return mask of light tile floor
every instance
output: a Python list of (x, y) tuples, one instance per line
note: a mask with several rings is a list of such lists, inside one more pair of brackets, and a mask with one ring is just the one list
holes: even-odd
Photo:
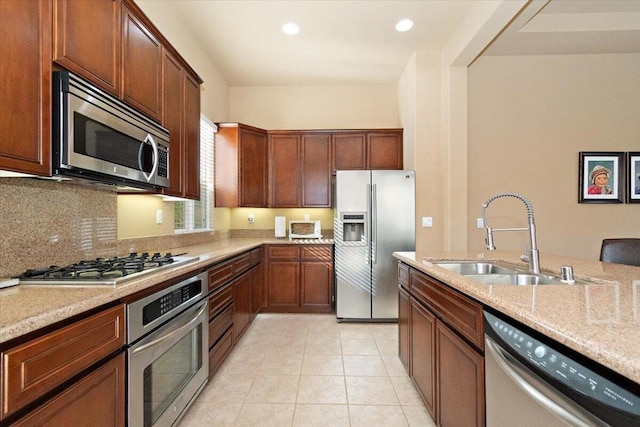
[(298, 314), (259, 314), (215, 376), (207, 385), (180, 423), (180, 427), (223, 426), (392, 426), (435, 426), (398, 358), (397, 324), (361, 323), (337, 323), (334, 315)]

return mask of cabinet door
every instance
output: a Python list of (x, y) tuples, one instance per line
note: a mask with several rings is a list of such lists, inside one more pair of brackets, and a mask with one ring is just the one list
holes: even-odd
[(251, 291), (252, 279), (250, 273), (246, 273), (233, 281), (233, 342), (236, 343), (249, 325), (251, 320)]
[(270, 207), (301, 207), (300, 199), (299, 182), (301, 175), (301, 165), (299, 161), (300, 148), (300, 134), (286, 134), (284, 135), (269, 135), (269, 163), (270, 179), (269, 183), (270, 191)]
[(332, 186), (331, 179), (331, 137), (327, 134), (302, 134), (301, 145), (302, 169), (302, 207), (331, 207), (332, 200), (331, 191)]
[[(420, 305), (417, 301), (410, 299), (410, 321), (411, 363), (410, 362), (412, 378), (428, 410), (434, 419), (436, 418), (436, 394), (435, 343), (434, 339), (435, 335), (436, 319), (432, 314)], [(459, 425), (470, 425), (468, 424), (456, 424)]]
[(13, 424), (15, 426), (53, 425), (62, 426), (78, 426), (85, 425), (111, 427), (125, 425), (125, 354), (121, 353), (62, 392)]
[(263, 305), (264, 297), (264, 271), (262, 265), (258, 265), (255, 269), (251, 271), (252, 284), (251, 289), (251, 309), (252, 319), (259, 312)]
[(437, 379), (438, 396), (437, 401), (438, 425), (445, 426), (484, 426), (485, 422), (484, 367), (484, 360), (482, 356), (441, 322), (436, 321), (436, 335), (437, 363), (438, 368)]
[(2, 76), (0, 80), (0, 97), (3, 101), (0, 110), (0, 169), (46, 176), (51, 176), (51, 71), (51, 3), (47, 1), (4, 1), (0, 2), (0, 56), (3, 60)]
[(410, 348), (411, 348), (409, 331), (410, 315), (410, 302), (409, 295), (403, 288), (399, 286), (399, 298), (398, 321), (399, 357), (407, 372), (411, 375), (410, 362)]
[(324, 309), (330, 312), (332, 303), (333, 273), (333, 269), (330, 262), (301, 262), (301, 306), (304, 308)]
[(131, 105), (157, 121), (161, 120), (162, 95), (161, 86), (162, 47), (160, 43), (141, 21), (130, 12), (128, 8), (123, 7), (123, 99)]
[(366, 134), (357, 134), (348, 133), (344, 134), (332, 134), (333, 158), (333, 170), (362, 170), (367, 168), (367, 143)]
[(183, 166), (184, 137), (183, 130), (183, 108), (175, 108), (183, 105), (183, 70), (181, 65), (168, 51), (163, 51), (162, 65), (163, 85), (162, 84), (163, 96), (162, 123), (164, 127), (168, 129), (170, 133), (169, 162), (169, 174), (170, 184), (169, 188), (163, 190), (164, 194), (180, 197), (183, 196), (184, 185)]
[(86, 0), (82, 1), (72, 0), (54, 0), (54, 37), (53, 60), (65, 68), (85, 78), (114, 95), (119, 96), (120, 85), (121, 7), (121, 0)]
[(396, 169), (401, 170), (403, 166), (402, 131), (396, 132), (383, 132), (369, 133), (367, 136), (367, 169)]
[(200, 85), (198, 81), (189, 74), (184, 73), (183, 81), (184, 85), (184, 149), (183, 154), (185, 158), (182, 164), (185, 169), (183, 173), (184, 181), (184, 197), (196, 200), (200, 200)]
[(268, 304), (270, 307), (295, 308), (299, 307), (299, 283), (300, 263), (297, 261), (269, 261), (268, 266)]
[(239, 162), (238, 166), (240, 179), (239, 200), (239, 206), (244, 207), (267, 207), (267, 134), (246, 129), (240, 128), (238, 138)]

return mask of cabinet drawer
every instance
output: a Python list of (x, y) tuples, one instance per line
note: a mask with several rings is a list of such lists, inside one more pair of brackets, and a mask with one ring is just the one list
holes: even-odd
[(209, 292), (214, 290), (224, 283), (232, 278), (233, 274), (233, 260), (229, 260), (217, 265), (210, 269), (208, 273), (209, 281)]
[(262, 261), (262, 253), (261, 248), (256, 248), (258, 249), (255, 249), (250, 252), (251, 264), (252, 266), (258, 264)]
[(212, 294), (209, 298), (209, 318), (210, 320), (224, 307), (232, 301), (233, 293), (231, 282), (225, 286), (219, 289)]
[(216, 343), (233, 324), (233, 306), (230, 305), (213, 319), (211, 321), (209, 324), (209, 346), (214, 346)]
[(267, 246), (267, 255), (269, 259), (273, 259), (284, 260), (284, 259), (291, 260), (297, 260), (299, 257), (299, 253), (300, 247), (291, 245), (276, 245), (272, 246)]
[(429, 277), (412, 269), (410, 271), (410, 289), (412, 294), (418, 299), (429, 307), (435, 314), (456, 331), (468, 339), (480, 349), (484, 348), (482, 321), (482, 306)]
[(125, 342), (125, 314), (124, 305), (119, 305), (79, 321), (2, 353), (2, 394), (2, 415), (5, 416), (28, 404), (105, 357), (121, 348)]
[(332, 246), (308, 245), (301, 247), (301, 259), (305, 261), (332, 261), (333, 257)]
[(209, 379), (211, 379), (222, 363), (231, 350), (233, 345), (232, 334), (232, 329), (229, 329), (219, 340), (209, 352)]
[(402, 263), (398, 262), (398, 283), (406, 287), (409, 287), (409, 267), (406, 265)]
[(233, 275), (236, 276), (247, 270), (251, 265), (251, 258), (250, 253), (245, 253), (233, 259)]

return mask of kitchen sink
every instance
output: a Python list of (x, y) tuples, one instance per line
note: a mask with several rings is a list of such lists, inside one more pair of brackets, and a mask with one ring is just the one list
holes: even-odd
[(455, 273), (467, 276), (470, 275), (492, 275), (497, 274), (501, 275), (517, 273), (516, 268), (508, 268), (494, 263), (471, 261), (440, 261), (431, 263), (445, 269), (446, 269)]
[[(559, 276), (544, 274), (535, 274), (522, 269), (517, 266), (504, 263), (471, 261), (436, 261), (431, 263), (437, 266), (466, 277), (488, 285), (530, 285), (569, 284), (566, 282), (562, 282)], [(576, 280), (571, 284), (588, 284), (588, 282), (581, 280)]]
[(516, 274), (493, 274), (465, 275), (469, 278), (489, 285), (538, 285), (559, 284), (563, 284), (560, 279), (553, 276), (540, 275), (524, 273), (520, 273)]

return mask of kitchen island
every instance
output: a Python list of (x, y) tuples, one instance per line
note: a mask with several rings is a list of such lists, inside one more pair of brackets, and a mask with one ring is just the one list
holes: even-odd
[(640, 268), (546, 254), (541, 254), (541, 264), (543, 272), (559, 275), (561, 266), (569, 265), (573, 266), (575, 277), (589, 284), (520, 286), (498, 285), (486, 285), (438, 266), (432, 262), (447, 260), (467, 260), (500, 261), (518, 265), (526, 270), (528, 266), (519, 260), (520, 252), (492, 251), (480, 253), (456, 252), (395, 252), (394, 256), (402, 262), (430, 276), (480, 303), (504, 314), (635, 382), (640, 384)]

